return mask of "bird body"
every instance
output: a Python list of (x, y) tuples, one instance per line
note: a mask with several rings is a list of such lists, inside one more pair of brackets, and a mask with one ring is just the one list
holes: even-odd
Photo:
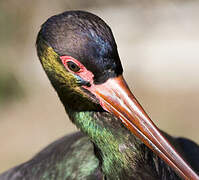
[[(140, 144), (138, 151), (134, 151), (134, 157), (137, 156), (136, 158), (129, 157), (129, 160), (132, 160), (132, 165), (129, 171), (131, 172), (120, 171), (121, 174), (117, 178), (113, 171), (110, 177), (105, 176), (102, 166), (103, 160), (98, 149), (93, 143), (88, 136), (80, 132), (77, 132), (63, 137), (49, 145), (30, 160), (7, 171), (0, 175), (0, 180), (37, 180), (35, 179), (44, 180), (55, 180), (59, 179), (78, 180), (86, 179), (91, 180), (96, 180), (111, 179), (115, 179), (126, 180), (130, 179), (141, 180), (159, 180), (157, 179), (166, 180), (176, 180), (180, 179), (173, 170), (169, 167), (147, 147), (137, 139)], [(199, 149), (198, 145), (189, 140), (182, 138), (176, 138), (176, 139), (169, 137), (175, 145), (184, 155), (194, 168), (196, 172), (199, 172), (199, 166), (198, 162), (199, 160), (198, 153)], [(134, 144), (132, 144), (128, 147), (129, 142), (126, 144), (120, 144), (119, 151), (122, 153), (128, 149), (132, 150)], [(118, 169), (117, 164), (112, 163), (113, 170)], [(130, 138), (131, 142), (135, 143), (135, 136)], [(111, 158), (108, 160), (112, 162)], [(186, 149), (189, 148), (189, 151)], [(139, 154), (136, 152), (140, 152)]]
[(101, 173), (98, 175), (99, 162), (93, 152), (93, 144), (89, 141), (88, 137), (79, 132), (78, 133), (72, 134), (64, 137), (56, 141), (37, 154), (33, 159), (28, 162), (18, 166), (6, 172), (0, 176), (0, 180), (6, 180), (10, 179), (19, 180), (27, 180), (36, 179), (46, 180), (53, 179), (72, 179), (76, 180), (85, 179), (100, 179)]
[(139, 180), (171, 180), (185, 178), (194, 180), (199, 179), (195, 172), (199, 173), (199, 149), (198, 145), (189, 140), (181, 138), (174, 138), (159, 130), (152, 122), (130, 91), (122, 76), (123, 71), (114, 38), (110, 29), (106, 23), (98, 17), (90, 13), (81, 11), (68, 11), (50, 18), (43, 24), (37, 38), (36, 44), (38, 56), (45, 71), (52, 85), (56, 91), (70, 119), (82, 131), (71, 135), (64, 137), (50, 145), (34, 157), (29, 161), (10, 170), (0, 175), (0, 180), (37, 179), (66, 179), (73, 180), (86, 179), (123, 180), (134, 179)]

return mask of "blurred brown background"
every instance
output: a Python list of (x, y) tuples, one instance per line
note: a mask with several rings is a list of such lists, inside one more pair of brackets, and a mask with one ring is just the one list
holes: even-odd
[(63, 108), (43, 71), (36, 55), (35, 44), (36, 36), (41, 24), (49, 17), (53, 15), (67, 10), (76, 9), (86, 10), (94, 13), (98, 15), (102, 18), (111, 26), (117, 42), (120, 55), (125, 71), (125, 76), (132, 90), (151, 117), (160, 128), (175, 136), (184, 136), (192, 139), (199, 143), (198, 119), (199, 99), (199, 23), (198, 19), (199, 15), (199, 1), (195, 0), (111, 0), (102, 0), (98, 1), (94, 0), (61, 0), (57, 1), (51, 0), (0, 0), (0, 7), (0, 123), (0, 172), (12, 167), (31, 158), (36, 153), (52, 141), (70, 132), (77, 130), (73, 124), (68, 120)]

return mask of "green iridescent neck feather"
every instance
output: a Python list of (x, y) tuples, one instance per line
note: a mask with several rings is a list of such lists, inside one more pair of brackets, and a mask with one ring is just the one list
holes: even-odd
[(80, 112), (68, 111), (69, 116), (74, 123), (85, 133), (90, 137), (91, 141), (95, 144), (97, 151), (97, 155), (100, 160), (101, 158), (102, 166), (102, 171), (111, 179), (122, 179), (125, 174), (127, 178), (129, 174), (132, 174), (133, 168), (136, 172), (138, 167), (135, 169), (136, 161), (142, 160), (143, 153), (137, 153), (142, 151), (138, 151), (146, 147), (134, 136), (123, 126), (119, 119), (106, 112), (89, 112), (91, 111), (84, 112)]

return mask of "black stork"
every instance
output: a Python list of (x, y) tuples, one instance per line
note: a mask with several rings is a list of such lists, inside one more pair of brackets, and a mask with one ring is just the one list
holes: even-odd
[(68, 115), (72, 121), (81, 131), (64, 137), (51, 144), (39, 153), (29, 161), (15, 167), (0, 175), (0, 180), (77, 180), (133, 180), (167, 180), (182, 179), (199, 180), (199, 146), (190, 140), (183, 138), (174, 138), (161, 131), (156, 127), (129, 89), (122, 75), (123, 71), (118, 53), (116, 44), (111, 30), (107, 24), (97, 16), (88, 12), (78, 11), (68, 11), (51, 17), (43, 24), (38, 34), (36, 44), (38, 56), (43, 67), (52, 85), (55, 89)]

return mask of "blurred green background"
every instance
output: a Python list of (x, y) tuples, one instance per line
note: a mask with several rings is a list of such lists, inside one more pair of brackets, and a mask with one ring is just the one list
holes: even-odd
[(0, 3), (0, 172), (12, 167), (29, 159), (36, 153), (52, 141), (66, 134), (77, 130), (74, 125), (70, 122), (64, 110), (41, 67), (40, 63), (36, 55), (35, 44), (36, 37), (41, 24), (49, 17), (66, 10), (77, 9), (86, 10), (95, 13), (105, 20), (111, 27), (117, 41), (119, 52), (125, 71), (125, 76), (129, 85), (134, 93), (156, 124), (163, 130), (175, 136), (184, 136), (192, 139), (199, 143), (198, 119), (199, 99), (199, 23), (198, 19), (199, 15), (199, 0), (147, 0), (83, 0), (60, 0), (56, 1), (50, 0), (1, 0)]

